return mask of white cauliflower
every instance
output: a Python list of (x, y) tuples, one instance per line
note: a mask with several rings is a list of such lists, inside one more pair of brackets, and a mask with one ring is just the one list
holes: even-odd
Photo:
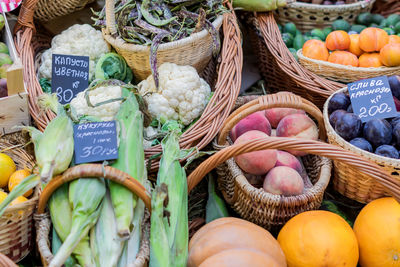
[[(103, 121), (108, 121), (113, 120), (119, 109), (122, 101), (116, 101), (95, 107), (89, 107), (85, 98), (85, 91), (82, 92), (78, 93), (76, 97), (69, 103), (75, 110), (78, 116), (88, 115), (89, 116), (94, 116), (99, 118)], [(90, 102), (94, 105), (98, 103), (113, 99), (121, 98), (122, 87), (118, 86), (101, 86), (94, 89), (89, 92)]]
[(157, 90), (152, 74), (145, 80), (139, 83), (139, 92), (147, 102), (149, 113), (163, 123), (168, 120), (180, 120), (184, 125), (188, 125), (202, 114), (208, 102), (211, 92), (210, 86), (199, 76), (195, 68), (188, 66), (181, 66), (171, 63), (164, 63), (158, 68), (159, 78), (159, 90)]
[(42, 62), (39, 68), (39, 74), (40, 78), (46, 78), (51, 79), (52, 65), (52, 54), (64, 54), (82, 56), (89, 56), (90, 59), (89, 64), (89, 81), (94, 77), (96, 63), (102, 54), (109, 52), (110, 48), (103, 38), (102, 33), (88, 24), (75, 24), (58, 35), (53, 38), (52, 41), (51, 47), (42, 54)]

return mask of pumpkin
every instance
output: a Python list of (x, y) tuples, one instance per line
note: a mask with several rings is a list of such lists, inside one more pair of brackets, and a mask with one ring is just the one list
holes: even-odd
[(349, 52), (345, 51), (333, 51), (329, 56), (328, 60), (329, 62), (344, 65), (348, 65), (356, 67), (358, 67), (359, 64), (357, 56)]
[(332, 51), (337, 50), (345, 50), (349, 49), (351, 41), (350, 37), (347, 32), (340, 30), (339, 30), (329, 33), (325, 41), (326, 43), (326, 47), (330, 50)]
[(284, 225), (279, 234), (277, 239), (283, 250), (289, 267), (313, 267), (321, 266), (334, 267), (339, 266), (356, 267), (359, 255), (357, 240), (355, 235), (351, 227), (343, 218), (336, 214), (328, 211), (318, 210), (314, 210), (301, 213), (292, 218)]
[(380, 58), (382, 62), (385, 66), (392, 66), (390, 67), (396, 66), (400, 66), (400, 44), (398, 43), (391, 43), (393, 44), (388, 44), (381, 49), (380, 54)]
[(265, 253), (260, 252), (256, 250), (247, 249), (233, 249), (225, 250), (210, 257), (205, 260), (199, 267), (241, 267), (245, 266), (260, 267), (278, 267), (280, 266), (273, 257)]
[(350, 37), (350, 41), (351, 39), (350, 45), (348, 51), (357, 56), (359, 56), (363, 54), (363, 51), (360, 49), (359, 44), (359, 34), (351, 34)]
[(375, 51), (379, 52), (389, 41), (389, 36), (385, 30), (377, 28), (373, 28), (372, 27), (364, 29), (360, 34), (359, 37), (359, 45), (362, 50), (366, 52), (375, 52)]
[(358, 240), (360, 253), (360, 265), (364, 267), (373, 267), (400, 266), (400, 205), (394, 198), (388, 197), (373, 200), (363, 208), (357, 217), (354, 224), (354, 231)]
[(400, 43), (400, 36), (396, 35), (390, 35), (389, 38), (389, 42), (388, 42), (389, 44), (396, 43)]
[(304, 56), (312, 59), (321, 60), (327, 61), (329, 56), (329, 52), (324, 42), (323, 42), (319, 40), (313, 39), (305, 42), (302, 49), (302, 52)]
[(207, 259), (216, 254), (228, 249), (240, 249), (242, 248), (255, 250), (273, 257), (279, 267), (283, 267), (287, 266), (285, 256), (276, 239), (266, 230), (250, 222), (237, 218), (228, 217), (217, 219), (207, 224), (195, 233), (189, 243), (188, 267), (197, 267)]
[(359, 67), (379, 67), (383, 66), (383, 65), (380, 59), (380, 54), (378, 53), (363, 53), (359, 58)]

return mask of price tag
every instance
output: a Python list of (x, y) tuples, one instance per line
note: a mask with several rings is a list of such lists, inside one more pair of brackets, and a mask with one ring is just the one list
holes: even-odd
[(75, 162), (77, 164), (107, 160), (116, 159), (118, 158), (118, 147), (117, 140), (116, 121), (108, 121), (106, 122), (100, 122), (86, 123), (74, 125), (74, 140)]
[(352, 83), (348, 84), (348, 89), (352, 106), (354, 113), (358, 115), (363, 123), (375, 118), (380, 119), (390, 118), (397, 116), (397, 113), (394, 101), (388, 80), (386, 76), (382, 76), (369, 79), (362, 80)]
[(18, 7), (21, 4), (22, 0), (0, 0), (0, 12), (8, 12), (12, 11)]
[(89, 57), (85, 56), (79, 56), (65, 55), (53, 54), (52, 59), (52, 92), (57, 94), (58, 100), (61, 104), (66, 104), (70, 102), (78, 93), (84, 90), (88, 87), (89, 73)]

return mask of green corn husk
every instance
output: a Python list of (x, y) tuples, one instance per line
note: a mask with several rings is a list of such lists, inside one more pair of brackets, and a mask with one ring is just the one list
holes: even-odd
[[(150, 267), (155, 267), (160, 265), (182, 267), (186, 266), (188, 250), (188, 214), (187, 183), (185, 171), (181, 166), (179, 160), (181, 154), (179, 146), (179, 142), (180, 130), (177, 123), (168, 125), (170, 132), (162, 141), (163, 155), (160, 162), (160, 167), (157, 179), (157, 185), (152, 197), (152, 211), (150, 241)], [(170, 248), (166, 256), (166, 247)], [(168, 258), (169, 260), (168, 265), (164, 265)], [(165, 240), (164, 235), (166, 235), (167, 241)]]
[(286, 0), (234, 0), (233, 3), (234, 8), (238, 8), (245, 11), (260, 12), (264, 12), (276, 10), (277, 8), (286, 6), (287, 2)]
[[(94, 226), (98, 219), (102, 207), (102, 203), (106, 190), (104, 181), (102, 179), (94, 178), (81, 178), (70, 183), (69, 188), (69, 200), (72, 211), (72, 217), (71, 230), (58, 252), (50, 263), (48, 267), (58, 267), (63, 264), (81, 241), (83, 239), (84, 242), (89, 242), (88, 231)], [(95, 266), (90, 248), (88, 251), (81, 251), (82, 258), (76, 255), (76, 257), (81, 266)]]
[(118, 237), (116, 220), (114, 212), (112, 205), (109, 190), (104, 198), (103, 204), (99, 219), (94, 227), (90, 231), (90, 242), (95, 261), (97, 267), (116, 267), (120, 256), (122, 252), (123, 248), (123, 241)]
[[(62, 242), (59, 237), (54, 227), (52, 229), (52, 252), (54, 255), (58, 251), (62, 244)], [(72, 267), (76, 266), (77, 263), (75, 259), (71, 256), (66, 260), (66, 261), (64, 264), (65, 267)]]
[(206, 206), (206, 223), (208, 223), (216, 219), (229, 216), (229, 214), (224, 201), (220, 196), (218, 196), (215, 190), (215, 185), (213, 177), (209, 174), (208, 185), (208, 198)]
[[(120, 109), (116, 117), (119, 127), (119, 157), (111, 166), (123, 171), (127, 173), (143, 184), (147, 175), (145, 165), (143, 142), (143, 116), (139, 109), (139, 105), (133, 92), (132, 92), (123, 87), (122, 92), (122, 97), (126, 99), (121, 105)], [(130, 235), (133, 223), (135, 227), (140, 224), (141, 218), (133, 222), (134, 210), (137, 204), (137, 196), (131, 193), (128, 189), (121, 185), (110, 181), (109, 186), (113, 205), (117, 221), (118, 235), (124, 239), (128, 239)]]

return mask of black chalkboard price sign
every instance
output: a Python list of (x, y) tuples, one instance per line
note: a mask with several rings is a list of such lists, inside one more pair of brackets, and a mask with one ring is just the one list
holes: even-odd
[(118, 147), (117, 140), (116, 121), (108, 121), (106, 122), (93, 122), (74, 125), (74, 141), (75, 163), (76, 164), (116, 159), (118, 158)]
[(392, 94), (388, 80), (386, 76), (380, 76), (382, 77), (377, 77), (358, 81), (353, 83), (348, 84), (348, 89), (352, 106), (354, 113), (358, 115), (363, 122), (365, 122), (375, 118), (380, 119), (390, 118), (397, 116), (397, 112)]
[(70, 102), (78, 93), (84, 90), (88, 87), (89, 73), (89, 57), (85, 56), (76, 56), (68, 55), (52, 54), (52, 92), (57, 94), (58, 100), (61, 104), (66, 104)]

